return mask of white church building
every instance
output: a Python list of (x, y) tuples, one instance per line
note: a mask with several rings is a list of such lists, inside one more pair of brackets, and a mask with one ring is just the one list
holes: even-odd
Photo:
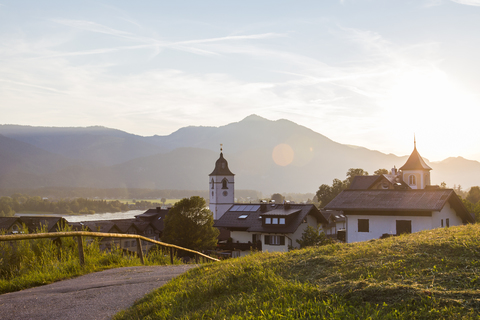
[(210, 200), (209, 209), (214, 213), (215, 227), (223, 228), (229, 231), (231, 240), (224, 246), (231, 251), (233, 256), (244, 256), (252, 250), (273, 252), (277, 251), (285, 252), (292, 248), (300, 248), (296, 240), (301, 238), (307, 226), (315, 227), (329, 223), (314, 204), (272, 203), (234, 203), (234, 192), (235, 188), (234, 175), (228, 168), (228, 164), (221, 152), (213, 171), (209, 176), (209, 184)]
[(369, 240), (388, 236), (459, 225), (476, 222), (474, 216), (468, 212), (462, 201), (452, 189), (442, 189), (437, 186), (432, 186), (430, 182), (430, 168), (417, 151), (415, 142), (413, 151), (407, 161), (398, 171), (394, 168), (390, 174), (374, 176), (359, 176), (355, 177), (349, 189), (342, 191), (339, 195), (326, 205), (324, 209), (342, 211), (345, 217), (346, 234), (345, 241), (349, 243)]

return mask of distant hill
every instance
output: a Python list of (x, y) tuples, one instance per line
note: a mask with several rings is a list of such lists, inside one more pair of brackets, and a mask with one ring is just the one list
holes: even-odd
[[(0, 125), (0, 170), (0, 189), (10, 186), (35, 188), (40, 186), (71, 187), (179, 189), (198, 190), (206, 189), (208, 184), (208, 174), (212, 171), (222, 142), (224, 149), (224, 154), (235, 177), (236, 188), (262, 191), (266, 195), (276, 192), (315, 192), (322, 183), (330, 184), (334, 178), (344, 179), (348, 168), (362, 168), (371, 173), (380, 168), (391, 169), (394, 165), (398, 168), (406, 162), (407, 155), (400, 157), (371, 150), (362, 147), (339, 144), (312, 130), (287, 120), (270, 121), (254, 114), (240, 121), (219, 127), (203, 127), (193, 126), (182, 128), (169, 135), (145, 137), (103, 127), (71, 128), (54, 128), (5, 125)], [(427, 162), (432, 168), (432, 183), (439, 184), (444, 180), (450, 188), (455, 184), (467, 189), (474, 185), (480, 185), (480, 163), (462, 158), (449, 158), (439, 162)], [(285, 166), (277, 165), (272, 156), (274, 148), (280, 145), (289, 146), (293, 152), (293, 161)]]

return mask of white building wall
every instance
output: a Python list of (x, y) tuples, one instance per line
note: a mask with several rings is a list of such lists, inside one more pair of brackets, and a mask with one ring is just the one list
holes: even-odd
[[(300, 245), (295, 241), (301, 238), (303, 233), (308, 226), (317, 227), (317, 220), (312, 216), (308, 215), (306, 218), (307, 222), (301, 224), (293, 234), (260, 233), (256, 232), (254, 233), (243, 231), (231, 231), (230, 235), (234, 243), (238, 242), (241, 243), (247, 243), (252, 241), (252, 234), (261, 234), (262, 251), (269, 252), (287, 252), (289, 247), (300, 248)], [(265, 235), (276, 235), (285, 236), (285, 245), (265, 245)], [(241, 251), (240, 256), (248, 255), (251, 251)], [(323, 230), (320, 224), (320, 232)]]
[[(385, 233), (396, 235), (396, 220), (411, 220), (412, 233), (420, 231), (433, 229), (432, 221), (432, 217), (428, 216), (389, 216), (367, 215), (348, 215), (347, 218), (346, 242), (348, 243), (366, 241), (373, 239), (378, 239)], [(358, 219), (369, 219), (369, 232), (358, 232)]]
[[(213, 212), (213, 216), (214, 220), (218, 220), (231, 206), (234, 202), (234, 176), (209, 176), (209, 209)], [(222, 189), (222, 183), (223, 179), (227, 179), (228, 181), (227, 185), (228, 189)], [(212, 179), (214, 183), (212, 190)], [(223, 193), (226, 192), (226, 195)]]
[(446, 219), (449, 219), (449, 226), (456, 226), (461, 225), (463, 224), (462, 219), (458, 216), (456, 214), (455, 210), (451, 207), (449, 203), (448, 202), (440, 212), (437, 211), (433, 212), (432, 217), (432, 222), (433, 228), (438, 228), (442, 227), (441, 222), (442, 219), (443, 221), (443, 227), (446, 227)]

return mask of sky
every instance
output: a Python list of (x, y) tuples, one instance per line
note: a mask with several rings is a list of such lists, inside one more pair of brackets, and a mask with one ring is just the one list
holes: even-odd
[(0, 0), (0, 124), (66, 127), (105, 126), (144, 136), (167, 135), (185, 126), (222, 126), (255, 114), (271, 120), (287, 119), (309, 128), (335, 141), (403, 156), (411, 153), (415, 135), (419, 154), (433, 162), (457, 156), (480, 161), (480, 0), (302, 0), (226, 1), (194, 0), (164, 1), (160, 0), (128, 1)]

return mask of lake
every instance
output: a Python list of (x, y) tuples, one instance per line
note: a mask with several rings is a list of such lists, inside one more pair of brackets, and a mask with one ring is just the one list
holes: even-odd
[(124, 219), (133, 218), (137, 215), (144, 213), (147, 210), (131, 210), (126, 212), (106, 213), (100, 213), (80, 215), (56, 214), (49, 214), (27, 213), (19, 213), (21, 214), (16, 213), (15, 216), (18, 217), (24, 216), (25, 217), (34, 216), (57, 217), (61, 217), (65, 218), (69, 222), (91, 221), (100, 220), (107, 220)]

